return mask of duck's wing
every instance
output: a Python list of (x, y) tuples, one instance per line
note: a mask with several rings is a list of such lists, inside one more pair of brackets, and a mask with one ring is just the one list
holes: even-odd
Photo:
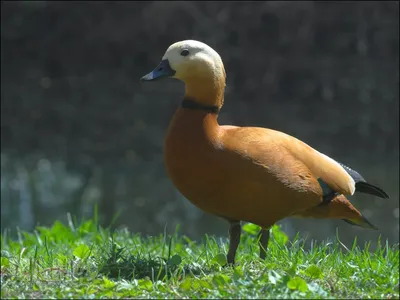
[(322, 189), (324, 197), (332, 197), (336, 194), (353, 195), (356, 191), (373, 195), (383, 198), (389, 198), (386, 192), (380, 188), (367, 182), (359, 173), (341, 163), (314, 149), (299, 139), (278, 131), (264, 128), (254, 127), (221, 126), (223, 129), (228, 140), (241, 150), (245, 151), (246, 155), (250, 155), (267, 166), (279, 160), (287, 160), (286, 166), (282, 172), (286, 172), (287, 178), (297, 178), (292, 176), (299, 168), (297, 167), (300, 163), (305, 165), (318, 182)]
[(299, 213), (294, 214), (294, 216), (306, 218), (329, 219), (327, 218), (336, 219), (341, 219), (350, 224), (362, 227), (364, 228), (377, 230), (377, 227), (370, 223), (350, 202), (345, 196), (341, 195), (336, 195), (328, 205), (319, 205), (306, 210)]
[(263, 128), (253, 127), (227, 127), (221, 126), (224, 131), (224, 139), (226, 143), (237, 152), (241, 152), (252, 160), (271, 169), (275, 168), (275, 172), (292, 184), (297, 185), (296, 180), (303, 174), (297, 174), (307, 169), (314, 179), (318, 181), (323, 191), (323, 195), (331, 193), (335, 193), (349, 195), (353, 195), (355, 191), (355, 181), (338, 162), (312, 148), (305, 143), (291, 136), (278, 131)]
[(328, 156), (314, 149), (305, 143), (293, 137), (288, 136), (285, 143), (292, 154), (294, 156), (305, 164), (319, 181), (320, 184), (324, 191), (325, 195), (330, 193), (324, 185), (325, 183), (335, 193), (347, 195), (353, 195), (356, 189), (355, 185), (355, 181), (351, 175), (336, 161)]
[[(305, 161), (308, 161), (307, 165), (319, 175), (319, 179), (324, 182), (336, 192), (340, 194), (348, 194), (353, 195), (355, 191), (376, 196), (387, 199), (389, 198), (388, 194), (380, 188), (367, 182), (358, 172), (343, 164), (334, 160), (331, 158), (313, 149), (304, 143), (296, 139), (298, 144), (304, 144), (299, 146), (296, 153), (300, 153)], [(301, 148), (309, 148), (311, 151), (301, 151)], [(346, 182), (349, 188), (346, 191), (345, 186)], [(323, 157), (323, 159), (318, 159), (318, 157)], [(337, 188), (333, 188), (336, 184)], [(294, 144), (295, 142), (290, 143)]]

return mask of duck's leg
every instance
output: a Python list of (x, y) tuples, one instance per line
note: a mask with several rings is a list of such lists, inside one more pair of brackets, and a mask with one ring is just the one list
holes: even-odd
[(261, 259), (265, 259), (268, 246), (269, 239), (270, 235), (270, 230), (269, 228), (267, 229), (262, 228), (259, 233), (258, 235), (258, 239), (260, 250), (260, 257)]
[(230, 221), (229, 237), (230, 239), (229, 250), (227, 256), (227, 261), (228, 265), (234, 265), (235, 261), (235, 257), (238, 246), (240, 242), (241, 230), (241, 226), (240, 221)]

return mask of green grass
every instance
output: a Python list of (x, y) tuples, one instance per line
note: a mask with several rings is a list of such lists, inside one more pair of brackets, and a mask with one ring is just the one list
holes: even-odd
[(57, 221), (51, 228), (39, 227), (32, 233), (18, 231), (18, 239), (12, 240), (7, 231), (1, 235), (1, 298), (248, 298), (399, 298), (399, 245), (378, 244), (377, 250), (371, 253), (367, 244), (363, 249), (354, 246), (348, 249), (338, 241), (331, 243), (312, 243), (310, 250), (304, 251), (303, 241), (297, 238), (290, 242), (278, 226), (274, 226), (266, 261), (258, 259), (258, 247), (256, 241), (256, 226), (249, 224), (244, 226), (241, 243), (238, 251), (236, 268), (223, 267), (228, 245), (226, 240), (206, 236), (203, 242), (195, 242), (180, 234), (146, 237), (123, 230), (113, 232), (97, 227), (96, 221), (88, 220), (79, 225), (71, 223), (67, 226)]

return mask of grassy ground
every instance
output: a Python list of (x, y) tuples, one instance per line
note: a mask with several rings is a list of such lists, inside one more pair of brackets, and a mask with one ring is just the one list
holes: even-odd
[(11, 240), (7, 231), (1, 235), (1, 298), (8, 298), (278, 298), (399, 298), (399, 245), (392, 246), (382, 242), (375, 252), (368, 251), (368, 244), (363, 250), (356, 247), (348, 250), (341, 242), (313, 244), (310, 251), (303, 250), (303, 241), (297, 239), (290, 241), (278, 228), (274, 226), (266, 261), (259, 261), (256, 239), (257, 226), (246, 224), (237, 256), (238, 264), (235, 268), (223, 267), (227, 250), (227, 241), (205, 236), (203, 242), (197, 243), (179, 234), (145, 237), (123, 230), (112, 233), (108, 230), (99, 228), (93, 219), (78, 225), (71, 223), (67, 226), (57, 222), (50, 228), (38, 227), (34, 233), (18, 232), (18, 240)]

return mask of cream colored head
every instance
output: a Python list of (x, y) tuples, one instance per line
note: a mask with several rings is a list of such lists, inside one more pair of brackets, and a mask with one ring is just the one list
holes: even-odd
[(201, 42), (193, 40), (186, 40), (172, 44), (167, 50), (163, 57), (163, 60), (168, 60), (171, 68), (176, 71), (174, 77), (183, 81), (189, 77), (199, 77), (210, 76), (219, 78), (221, 77), (225, 77), (225, 72), (221, 57), (219, 55), (216, 51), (207, 45)]
[(217, 52), (207, 45), (201, 42), (193, 40), (185, 40), (173, 44), (167, 49), (158, 67), (148, 74), (142, 77), (142, 81), (149, 81), (167, 77), (177, 78), (185, 83), (186, 89), (185, 97), (189, 97), (205, 104), (222, 106), (226, 76), (224, 66), (221, 58)]

